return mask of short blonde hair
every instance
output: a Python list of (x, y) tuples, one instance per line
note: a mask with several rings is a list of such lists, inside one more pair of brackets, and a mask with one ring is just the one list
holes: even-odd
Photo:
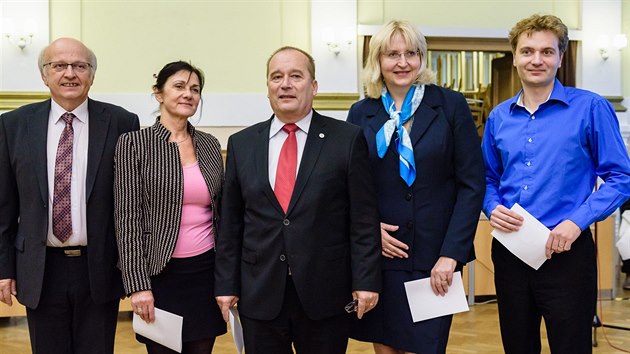
[(425, 84), (435, 83), (435, 73), (427, 68), (426, 62), (427, 54), (427, 45), (425, 37), (408, 21), (394, 20), (388, 23), (375, 35), (371, 39), (369, 46), (369, 51), (363, 73), (363, 79), (366, 90), (366, 96), (373, 98), (379, 98), (384, 85), (384, 81), (380, 67), (380, 57), (388, 48), (393, 37), (397, 35), (401, 36), (410, 50), (417, 50), (420, 54), (420, 58), (421, 62), (416, 83)]
[(540, 15), (536, 14), (521, 20), (513, 27), (509, 33), (508, 39), (511, 45), (513, 54), (515, 53), (520, 35), (524, 33), (530, 36), (534, 32), (548, 31), (554, 34), (558, 39), (558, 48), (561, 54), (565, 53), (568, 46), (569, 39), (568, 34), (568, 29), (561, 19), (553, 15)]

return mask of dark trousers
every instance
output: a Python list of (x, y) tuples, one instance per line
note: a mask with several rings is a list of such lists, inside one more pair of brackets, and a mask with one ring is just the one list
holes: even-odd
[(114, 341), (119, 303), (118, 299), (102, 304), (95, 304), (90, 295), (87, 256), (69, 257), (65, 255), (62, 249), (47, 248), (46, 261), (42, 292), (40, 301), (36, 309), (27, 308), (27, 318), (32, 350), (33, 354), (112, 354), (114, 349)]
[(353, 314), (345, 314), (322, 320), (312, 320), (307, 317), (300, 302), (290, 275), (287, 281), (283, 306), (278, 317), (270, 321), (256, 320), (240, 315), (244, 337), (244, 344), (247, 354), (293, 354), (292, 344), (298, 354), (342, 354), (346, 352), (348, 342), (350, 318)]
[(588, 228), (574, 242), (570, 251), (552, 255), (538, 270), (534, 270), (513, 255), (494, 238), (492, 245), (492, 257), (495, 269), (495, 283), (497, 295), (501, 334), (504, 348), (506, 354), (524, 354), (541, 353), (540, 332), (541, 317), (545, 321), (550, 349), (552, 354), (571, 354), (592, 353), (591, 328), (596, 306), (597, 294), (596, 253), (591, 233)]

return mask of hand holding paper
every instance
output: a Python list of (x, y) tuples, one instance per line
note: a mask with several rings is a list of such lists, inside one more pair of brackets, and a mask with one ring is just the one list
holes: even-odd
[(425, 278), (404, 283), (408, 302), (411, 311), (413, 322), (425, 320), (455, 313), (464, 312), (469, 310), (464, 290), (461, 276), (461, 272), (454, 272), (453, 277), (452, 284), (449, 288), (447, 293), (443, 296), (436, 295), (431, 288), (430, 278)]
[(510, 232), (506, 232), (494, 229), (491, 233), (498, 241), (512, 253), (528, 265), (537, 270), (546, 260), (545, 247), (551, 231), (518, 204), (514, 204), (511, 210), (517, 213), (523, 217), (522, 226), (516, 231)]
[(155, 308), (155, 321), (151, 323), (147, 323), (136, 314), (134, 312), (132, 325), (135, 332), (143, 336), (167, 347), (173, 350), (181, 353), (182, 347), (182, 333), (183, 317), (157, 308)]

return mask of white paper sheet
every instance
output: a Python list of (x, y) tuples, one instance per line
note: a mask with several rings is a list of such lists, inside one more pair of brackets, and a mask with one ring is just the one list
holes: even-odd
[(524, 218), (523, 223), (519, 230), (514, 232), (505, 232), (495, 229), (491, 233), (500, 243), (516, 256), (531, 267), (538, 270), (542, 264), (546, 261), (545, 246), (551, 231), (541, 223), (517, 203), (510, 209), (520, 215)]
[(244, 345), (243, 334), (242, 327), (239, 320), (238, 310), (233, 306), (229, 311), (229, 319), (231, 331), (236, 349), (238, 354), (242, 354)]
[(430, 278), (425, 278), (404, 283), (408, 302), (412, 314), (413, 322), (416, 322), (429, 319), (451, 314), (468, 311), (469, 309), (460, 272), (454, 272), (452, 284), (449, 288), (445, 296), (436, 295), (431, 288), (430, 282)]
[(133, 318), (133, 328), (136, 333), (148, 338), (177, 352), (181, 353), (182, 347), (182, 331), (183, 317), (157, 308), (155, 308), (155, 321), (152, 323), (147, 323), (134, 313)]
[(618, 251), (620, 256), (624, 261), (630, 259), (630, 210), (626, 210), (621, 216), (621, 223), (619, 233), (619, 239), (616, 244)]

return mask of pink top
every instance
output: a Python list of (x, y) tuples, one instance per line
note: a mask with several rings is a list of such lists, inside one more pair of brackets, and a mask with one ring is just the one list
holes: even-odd
[(213, 216), (213, 211), (211, 205), (211, 197), (206, 183), (201, 173), (198, 162), (187, 166), (183, 166), (184, 187), (183, 194), (183, 201), (181, 221), (179, 233), (176, 245), (172, 257), (179, 258), (192, 257), (206, 252), (214, 247)]

